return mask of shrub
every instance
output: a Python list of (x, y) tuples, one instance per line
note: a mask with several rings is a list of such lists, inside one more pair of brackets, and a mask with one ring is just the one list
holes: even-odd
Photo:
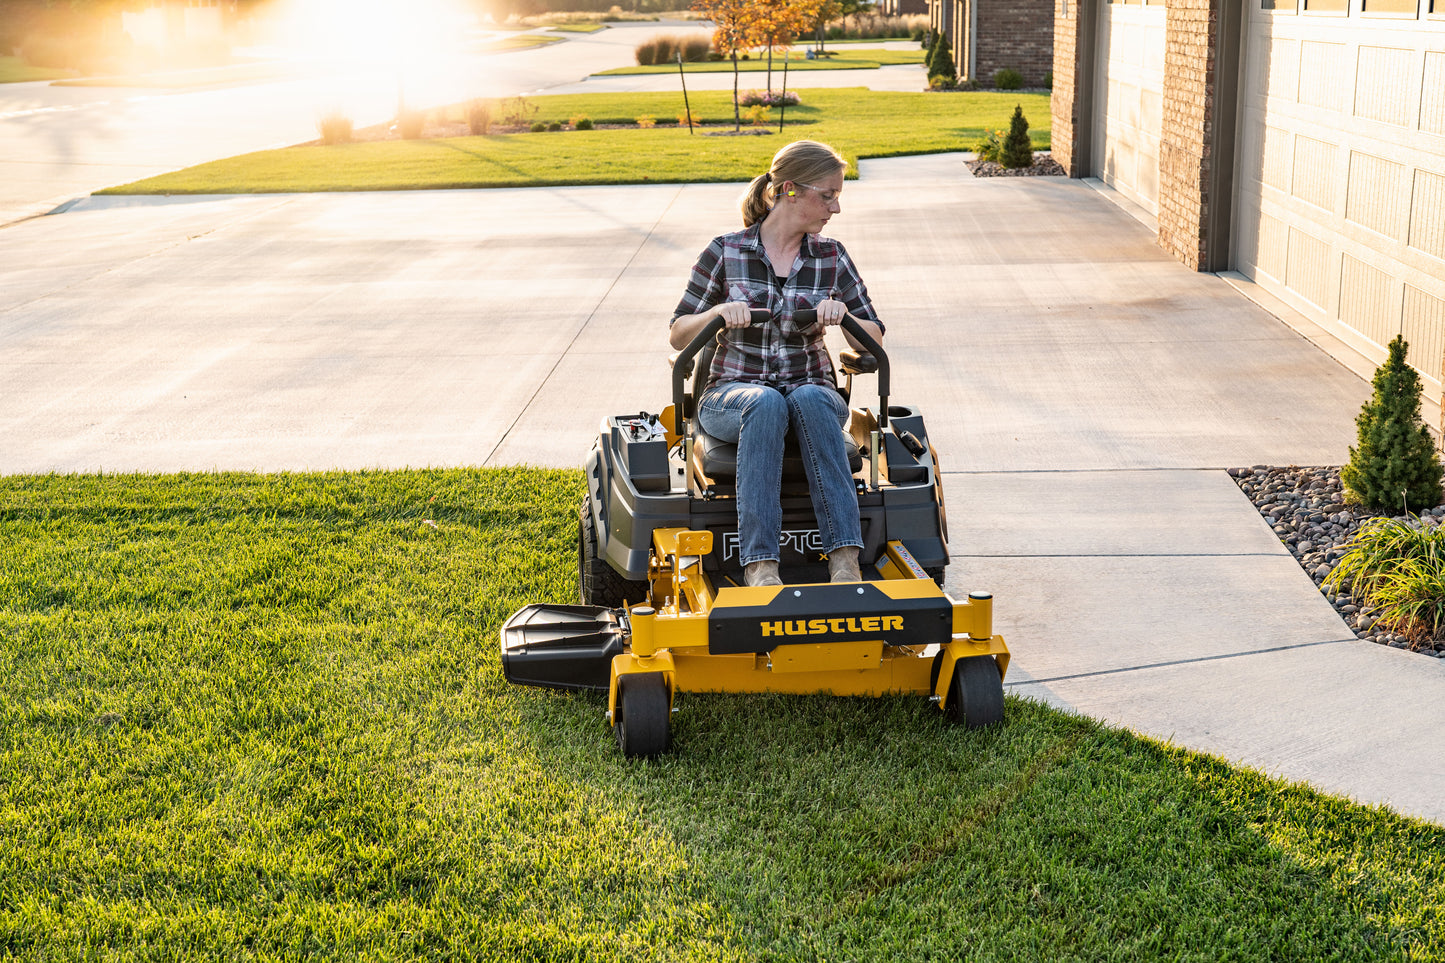
[(681, 49), (684, 62), (691, 63), (698, 63), (707, 61), (711, 52), (711, 40), (706, 37), (701, 37), (689, 35), (682, 40)]
[(546, 130), (550, 132), (557, 132), (562, 130), (562, 123), (555, 121), (546, 124)]
[(995, 87), (1000, 90), (1020, 90), (1023, 85), (1023, 79), (1020, 72), (1011, 68), (1004, 68), (994, 72), (993, 81)]
[(322, 116), (318, 121), (318, 131), (324, 144), (331, 145), (348, 142), (352, 139), (353, 123), (350, 117), (338, 110), (334, 110)]
[(506, 125), (525, 128), (530, 126), (539, 109), (537, 105), (530, 103), (522, 95), (508, 100), (504, 106), (506, 112), (503, 116), (503, 120)]
[(766, 105), (760, 104), (756, 104), (741, 113), (741, 118), (756, 127), (764, 126), (769, 121), (770, 110)]
[(1003, 147), (1003, 136), (1001, 131), (987, 128), (985, 135), (976, 148), (977, 158), (982, 161), (996, 163), (1000, 163)]
[(1009, 132), (1004, 139), (999, 163), (1006, 168), (1029, 168), (1033, 162), (1033, 150), (1028, 131), (1028, 122), (1022, 111), (1021, 106), (1017, 106), (1011, 119)]
[(1349, 544), (1338, 565), (1324, 581), (1322, 587), (1331, 592), (1349, 591), (1361, 607), (1378, 607), (1378, 622), (1416, 643), (1439, 638), (1445, 626), (1445, 527), (1430, 527), (1414, 515), (1403, 518), (1376, 518), (1366, 521)]
[(928, 30), (928, 14), (909, 15), (855, 15), (828, 22), (826, 29), (826, 39), (917, 39)]
[(797, 106), (800, 102), (799, 95), (793, 91), (783, 92), (749, 90), (738, 93), (736, 102), (739, 107), (748, 107), (762, 105), (769, 107), (782, 106)]
[(400, 135), (405, 139), (416, 139), (421, 137), (424, 128), (426, 115), (424, 111), (404, 111), (397, 117), (397, 125)]
[(635, 122), (639, 128), (648, 129), (655, 127), (656, 121), (654, 116), (650, 115), (642, 115), (635, 118)]
[(489, 133), (493, 118), (493, 112), (491, 103), (481, 99), (474, 99), (467, 104), (466, 111), (466, 119), (469, 131), (472, 135), (484, 135)]
[(933, 49), (927, 61), (928, 71), (932, 85), (932, 78), (936, 76), (944, 78), (949, 85), (956, 83), (958, 78), (956, 65), (953, 59), (953, 54), (946, 34), (940, 33)]
[(1440, 503), (1442, 467), (1433, 441), (1420, 416), (1421, 386), (1418, 374), (1406, 362), (1408, 345), (1400, 335), (1388, 344), (1389, 357), (1377, 370), (1373, 379), (1373, 395), (1356, 418), (1358, 446), (1349, 448), (1350, 459), (1340, 472), (1347, 500), (1375, 509), (1403, 509), (1434, 506)]
[(569, 118), (569, 124), (576, 130), (592, 130), (594, 126), (592, 120), (585, 115), (579, 115)]
[(530, 124), (530, 131), (534, 133), (545, 132), (547, 125), (540, 121)]
[(1043, 84), (1046, 89), (1052, 90), (1053, 80), (1053, 71), (1051, 70), (1045, 74)]
[(686, 110), (678, 115), (677, 122), (680, 127), (693, 127), (700, 126), (701, 122), (697, 116)]
[(639, 66), (663, 65), (675, 62), (676, 58), (680, 53), (684, 62), (700, 62), (708, 60), (712, 42), (707, 38), (691, 35), (657, 35), (635, 48), (634, 54)]
[(943, 75), (931, 75), (929, 78), (929, 89), (937, 91), (955, 89), (956, 84), (947, 77)]

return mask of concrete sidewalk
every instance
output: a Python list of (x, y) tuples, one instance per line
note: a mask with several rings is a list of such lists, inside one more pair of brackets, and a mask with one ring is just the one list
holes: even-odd
[[(1245, 464), (1334, 464), (1344, 459), (1368, 386), (1217, 277), (1191, 273), (1160, 253), (1147, 229), (1088, 185), (1054, 178), (972, 180), (957, 155), (864, 162), (831, 229), (850, 247), (888, 324), (896, 399), (921, 404), (947, 475), (953, 589), (994, 591), (998, 624), (1015, 653), (1009, 689), (1356, 798), (1445, 823), (1445, 766), (1433, 736), (1445, 721), (1445, 662), (1357, 642), (1222, 469)], [(0, 233), (0, 471), (279, 469), (467, 464), (578, 465), (603, 415), (665, 404), (665, 324), (694, 257), (712, 235), (735, 226), (738, 184), (388, 194), (96, 199)]]

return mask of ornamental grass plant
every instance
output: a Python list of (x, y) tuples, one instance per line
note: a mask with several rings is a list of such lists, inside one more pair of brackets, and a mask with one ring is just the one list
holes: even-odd
[(1408, 639), (1415, 646), (1440, 638), (1445, 626), (1445, 528), (1410, 514), (1402, 517), (1376, 517), (1365, 522), (1346, 548), (1345, 554), (1323, 584), (1331, 592), (1349, 591), (1362, 607), (1374, 610), (1379, 622)]

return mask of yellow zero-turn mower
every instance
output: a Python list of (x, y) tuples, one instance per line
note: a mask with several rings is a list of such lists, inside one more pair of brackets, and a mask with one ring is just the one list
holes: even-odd
[[(799, 451), (790, 434), (784, 454), (781, 586), (747, 587), (742, 584), (734, 480), (737, 448), (706, 435), (693, 417), (724, 322), (715, 320), (673, 359), (673, 404), (661, 413), (607, 416), (586, 466), (587, 492), (580, 505), (578, 545), (580, 605), (530, 604), (511, 616), (500, 631), (504, 674), (513, 684), (608, 691), (608, 720), (626, 757), (652, 757), (670, 748), (670, 718), (677, 693), (823, 693), (862, 696), (913, 694), (929, 697), (952, 720), (974, 728), (1002, 721), (1008, 648), (992, 628), (992, 596), (978, 591), (956, 601), (941, 589), (948, 554), (945, 512), (937, 458), (918, 408), (889, 404), (889, 364), (883, 349), (850, 317), (842, 325), (870, 353), (841, 352), (842, 393), (849, 398), (854, 375), (878, 374), (879, 408), (852, 408), (844, 431), (857, 490), (864, 545), (859, 554), (863, 582), (830, 583)], [(815, 311), (797, 313), (798, 325), (816, 322)], [(768, 311), (754, 311), (754, 325), (768, 321)]]

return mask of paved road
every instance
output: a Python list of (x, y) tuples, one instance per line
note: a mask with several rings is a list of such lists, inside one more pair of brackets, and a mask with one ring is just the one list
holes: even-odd
[[(351, 67), (332, 69), (312, 63), (296, 66), (303, 76), (283, 81), (243, 84), (222, 89), (57, 87), (47, 83), (0, 84), (0, 225), (46, 212), (65, 201), (100, 189), (217, 158), (315, 139), (317, 119), (335, 106), (348, 110), (359, 125), (374, 124), (394, 115), (399, 83), (395, 73)], [(444, 69), (402, 79), (404, 96), (412, 107), (429, 107), (479, 96), (513, 96), (577, 83), (593, 72), (633, 63), (632, 50), (649, 33), (705, 32), (696, 22), (619, 24), (593, 34), (567, 34), (565, 41), (538, 48), (447, 58)]]

